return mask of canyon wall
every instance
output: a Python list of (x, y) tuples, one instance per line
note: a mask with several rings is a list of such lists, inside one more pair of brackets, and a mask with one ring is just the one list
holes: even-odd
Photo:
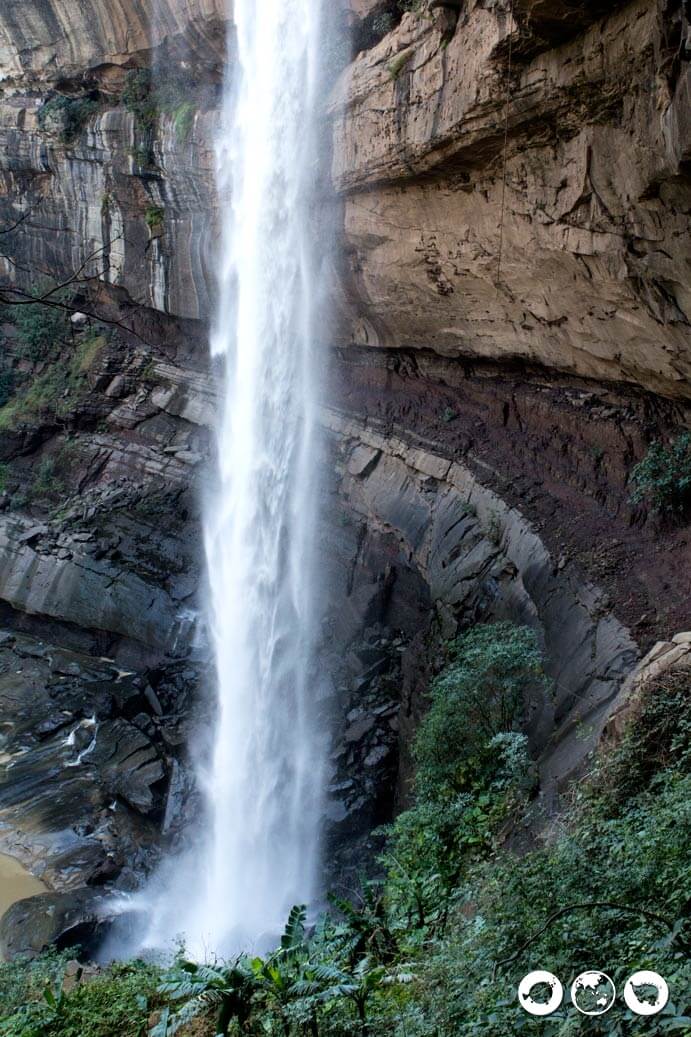
[[(690, 626), (691, 574), (688, 525), (667, 524), (630, 502), (630, 471), (654, 439), (670, 440), (690, 425), (691, 138), (688, 4), (671, 0), (571, 4), (548, 0), (468, 0), (402, 12), (396, 3), (359, 0), (346, 11), (359, 52), (341, 66), (335, 48), (324, 125), (332, 171), (321, 215), (339, 223), (338, 249), (324, 261), (332, 291), (331, 319), (319, 344), (325, 361), (322, 549), (326, 600), (324, 663), (334, 682), (326, 710), (335, 729), (328, 837), (332, 874), (354, 874), (377, 847), (369, 832), (410, 796), (410, 744), (446, 639), (473, 622), (504, 617), (537, 629), (555, 691), (532, 704), (528, 733), (542, 775), (535, 834), (585, 765), (642, 653)], [(93, 927), (104, 892), (132, 889), (199, 810), (188, 757), (191, 731), (210, 727), (211, 676), (200, 613), (201, 566), (198, 508), (209, 457), (216, 388), (205, 345), (213, 307), (215, 242), (214, 137), (227, 29), (220, 0), (160, 4), (154, 18), (149, 1), (12, 0), (0, 14), (0, 282), (26, 288), (85, 269), (74, 303), (114, 321), (109, 330), (83, 316), (51, 358), (28, 357), (8, 312), (2, 314), (4, 362), (22, 387), (0, 411), (4, 493), (0, 499), (0, 575), (4, 780), (0, 786), (1, 844), (32, 867), (54, 891), (27, 908), (14, 934), (0, 933), (12, 953)], [(59, 368), (71, 371), (59, 400), (31, 407), (27, 391)], [(61, 477), (39, 492), (37, 475), (51, 467)], [(152, 94), (148, 68), (168, 93)], [(87, 358), (74, 376), (73, 350)], [(84, 780), (96, 790), (84, 808)]]

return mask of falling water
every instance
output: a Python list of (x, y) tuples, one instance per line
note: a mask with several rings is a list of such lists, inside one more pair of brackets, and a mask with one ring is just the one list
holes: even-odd
[(211, 351), (224, 362), (223, 407), (217, 436), (218, 460), (217, 490), (206, 507), (205, 540), (209, 574), (211, 626), (217, 666), (219, 707), (213, 759), (205, 781), (210, 807), (210, 838), (198, 865), (196, 888), (180, 926), (191, 944), (224, 952), (276, 933), (292, 903), (308, 901), (314, 891), (317, 851), (321, 752), (315, 722), (315, 689), (310, 674), (312, 608), (311, 549), (314, 529), (313, 392), (310, 352), (313, 283), (309, 199), (313, 165), (312, 136), (319, 0), (233, 0), (233, 17), (238, 37), (231, 53), (218, 155), (218, 175), (223, 218), (220, 301)]

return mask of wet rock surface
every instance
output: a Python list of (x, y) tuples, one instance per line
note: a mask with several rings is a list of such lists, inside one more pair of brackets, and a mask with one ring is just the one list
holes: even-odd
[[(7, 914), (1, 936), (7, 953), (16, 953), (23, 940), (43, 944), (45, 925), (55, 926), (55, 939), (65, 911), (69, 914), (69, 928), (88, 919), (80, 919), (81, 907), (99, 899), (82, 887), (100, 891), (101, 900), (116, 891), (133, 891), (159, 858), (164, 818), (168, 838), (189, 824), (194, 811), (193, 779), (185, 749), (191, 733), (192, 703), (198, 698), (201, 668), (186, 661), (139, 672), (123, 670), (112, 660), (85, 655), (13, 632), (0, 632), (0, 714), (2, 718), (0, 770), (0, 846), (23, 863), (54, 892)], [(50, 902), (52, 922), (34, 925)], [(31, 933), (24, 932), (24, 919), (31, 919)]]

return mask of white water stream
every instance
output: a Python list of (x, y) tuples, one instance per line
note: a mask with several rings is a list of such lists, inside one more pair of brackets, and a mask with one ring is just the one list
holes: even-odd
[(310, 206), (320, 0), (232, 0), (237, 40), (232, 44), (218, 152), (218, 182), (223, 221), (219, 308), (211, 351), (224, 361), (223, 408), (219, 424), (217, 489), (206, 504), (205, 540), (210, 586), (210, 620), (217, 665), (219, 705), (213, 759), (201, 776), (209, 802), (209, 831), (165, 893), (148, 940), (157, 943), (183, 932), (190, 952), (228, 954), (277, 935), (293, 903), (309, 902), (315, 893), (322, 780), (322, 751), (315, 721), (316, 687), (310, 678), (314, 531), (313, 387), (310, 348), (314, 307)]

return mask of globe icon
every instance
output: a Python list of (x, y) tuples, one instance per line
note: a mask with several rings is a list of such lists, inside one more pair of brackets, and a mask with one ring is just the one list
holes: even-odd
[(629, 1009), (638, 1015), (647, 1016), (659, 1013), (666, 1005), (669, 998), (669, 988), (666, 982), (658, 973), (647, 970), (643, 970), (633, 974), (626, 983), (624, 991), (624, 998)]
[(571, 987), (571, 1001), (578, 1011), (587, 1016), (597, 1016), (605, 1014), (612, 1006), (616, 997), (616, 989), (611, 978), (601, 971), (587, 971), (577, 976)]
[(563, 987), (558, 978), (550, 972), (543, 970), (536, 970), (526, 975), (522, 980), (518, 989), (518, 998), (521, 1005), (526, 1012), (534, 1016), (545, 1016), (551, 1014), (559, 1007), (563, 998)]

